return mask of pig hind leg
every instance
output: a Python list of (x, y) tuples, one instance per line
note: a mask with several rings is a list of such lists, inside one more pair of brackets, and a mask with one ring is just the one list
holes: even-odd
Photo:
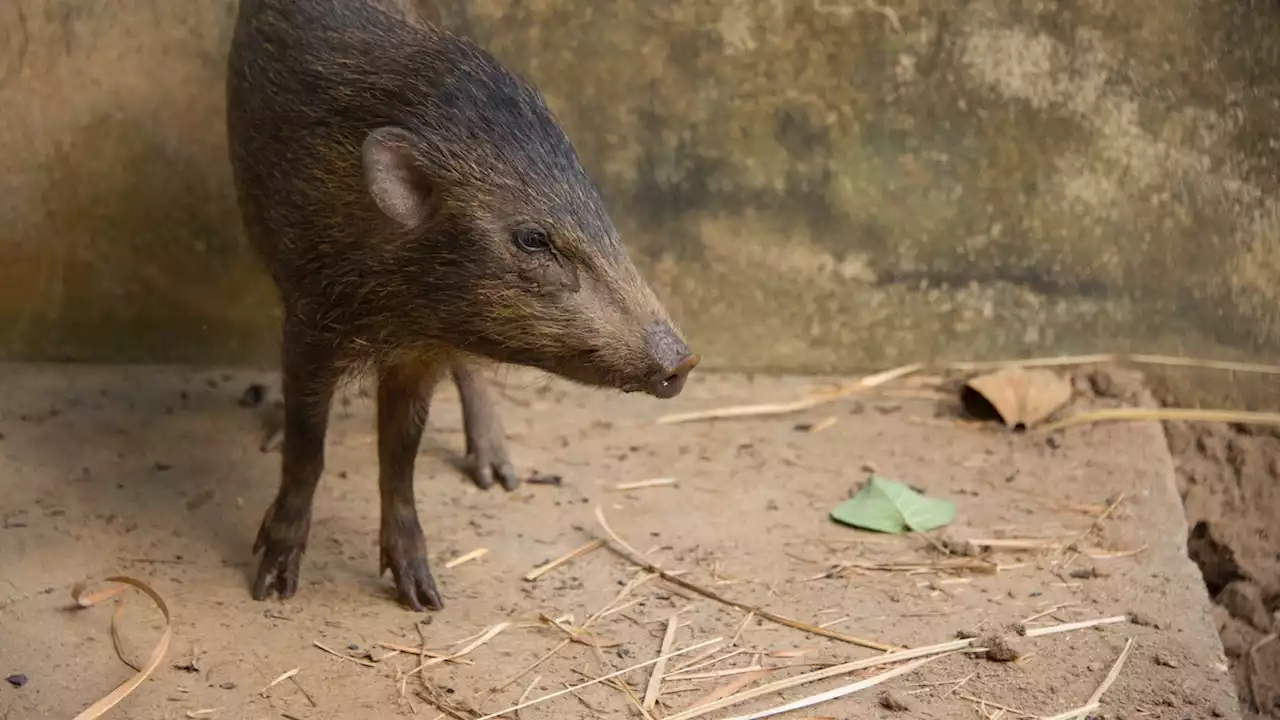
[(424, 537), (414, 499), (414, 465), (428, 414), (431, 392), (448, 367), (427, 363), (401, 363), (380, 369), (377, 394), (378, 408), (379, 483), (381, 501), (381, 572), (391, 569), (400, 602), (418, 611), (426, 609), (438, 610), (444, 607), (427, 561)]
[(488, 489), (493, 486), (495, 480), (510, 492), (518, 486), (519, 481), (508, 454), (505, 432), (490, 388), (477, 367), (462, 361), (456, 361), (452, 367), (452, 374), (459, 393), (463, 412), (468, 469), (474, 482), (482, 489)]

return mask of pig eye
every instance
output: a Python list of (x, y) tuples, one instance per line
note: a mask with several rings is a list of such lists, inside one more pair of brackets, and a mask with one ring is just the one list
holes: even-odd
[(539, 227), (526, 227), (517, 229), (513, 233), (512, 238), (516, 245), (525, 252), (534, 253), (545, 251), (551, 248), (549, 233)]

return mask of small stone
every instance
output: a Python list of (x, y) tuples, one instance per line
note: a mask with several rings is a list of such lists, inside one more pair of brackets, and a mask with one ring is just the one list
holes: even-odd
[(24, 674), (15, 674), (7, 677), (6, 680), (9, 684), (16, 688), (22, 688), (28, 681), (28, 677)]
[(1092, 579), (1098, 576), (1094, 568), (1081, 568), (1070, 571), (1069, 576), (1074, 579)]
[(219, 685), (219, 687), (224, 690), (232, 690), (237, 687), (236, 683), (232, 682), (224, 682)]
[(980, 646), (988, 648), (984, 657), (995, 662), (1011, 662), (1017, 660), (1025, 654), (1019, 641), (1008, 637), (993, 634), (982, 637), (978, 642)]
[(953, 555), (963, 557), (973, 557), (979, 554), (978, 548), (966, 539), (961, 538), (959, 539), (945, 536), (940, 539), (940, 544), (948, 550)]
[(1179, 662), (1166, 654), (1158, 652), (1153, 658), (1155, 663), (1160, 666), (1173, 669), (1177, 669), (1181, 666)]
[(878, 701), (881, 707), (892, 712), (909, 712), (913, 709), (913, 704), (906, 696), (900, 695), (892, 691), (886, 691), (879, 694)]

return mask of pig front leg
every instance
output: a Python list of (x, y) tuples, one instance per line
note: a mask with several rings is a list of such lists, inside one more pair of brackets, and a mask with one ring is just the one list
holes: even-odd
[(380, 369), (377, 396), (377, 421), (379, 456), (379, 487), (381, 500), (380, 553), (380, 572), (392, 571), (399, 600), (416, 611), (443, 609), (443, 604), (427, 561), (425, 541), (414, 499), (414, 466), (429, 409), (431, 393), (443, 373), (443, 368), (433, 364), (405, 363)]
[(283, 373), (284, 417), (281, 480), (276, 498), (266, 512), (252, 550), (262, 556), (251, 594), (257, 600), (264, 600), (274, 591), (282, 600), (296, 594), (301, 559), (307, 546), (313, 500), (324, 466), (324, 446), (329, 408), (338, 376), (334, 358), (324, 342), (317, 341), (300, 329), (301, 324), (296, 319), (286, 318), (284, 329), (283, 356)]
[(513, 491), (520, 483), (509, 457), (505, 432), (492, 393), (478, 368), (463, 361), (456, 361), (452, 367), (452, 374), (459, 393), (463, 412), (468, 470), (477, 486), (483, 489), (491, 489), (496, 479), (506, 491)]

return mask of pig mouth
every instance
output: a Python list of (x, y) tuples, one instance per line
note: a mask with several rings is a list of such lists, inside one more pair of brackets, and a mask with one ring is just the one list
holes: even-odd
[(663, 367), (657, 363), (638, 368), (621, 369), (611, 362), (599, 350), (587, 350), (567, 355), (510, 353), (502, 353), (493, 359), (535, 368), (583, 385), (605, 389), (611, 389), (628, 394), (642, 394), (661, 399), (672, 399), (682, 391), (688, 372), (698, 363), (698, 355), (691, 355), (674, 367)]
[(634, 371), (619, 372), (602, 366), (597, 353), (589, 351), (578, 356), (569, 368), (551, 369), (556, 373), (585, 384), (615, 389), (628, 394), (641, 393), (660, 399), (671, 399), (680, 394), (685, 386), (689, 372), (698, 365), (700, 358), (696, 353), (690, 353), (682, 360), (672, 366), (656, 363), (638, 372)]
[(577, 354), (568, 360), (560, 359), (538, 364), (542, 368), (567, 379), (586, 385), (601, 388), (613, 389), (628, 394), (649, 392), (650, 384), (648, 377), (641, 373), (620, 371), (601, 362), (600, 354), (595, 351), (587, 351)]

